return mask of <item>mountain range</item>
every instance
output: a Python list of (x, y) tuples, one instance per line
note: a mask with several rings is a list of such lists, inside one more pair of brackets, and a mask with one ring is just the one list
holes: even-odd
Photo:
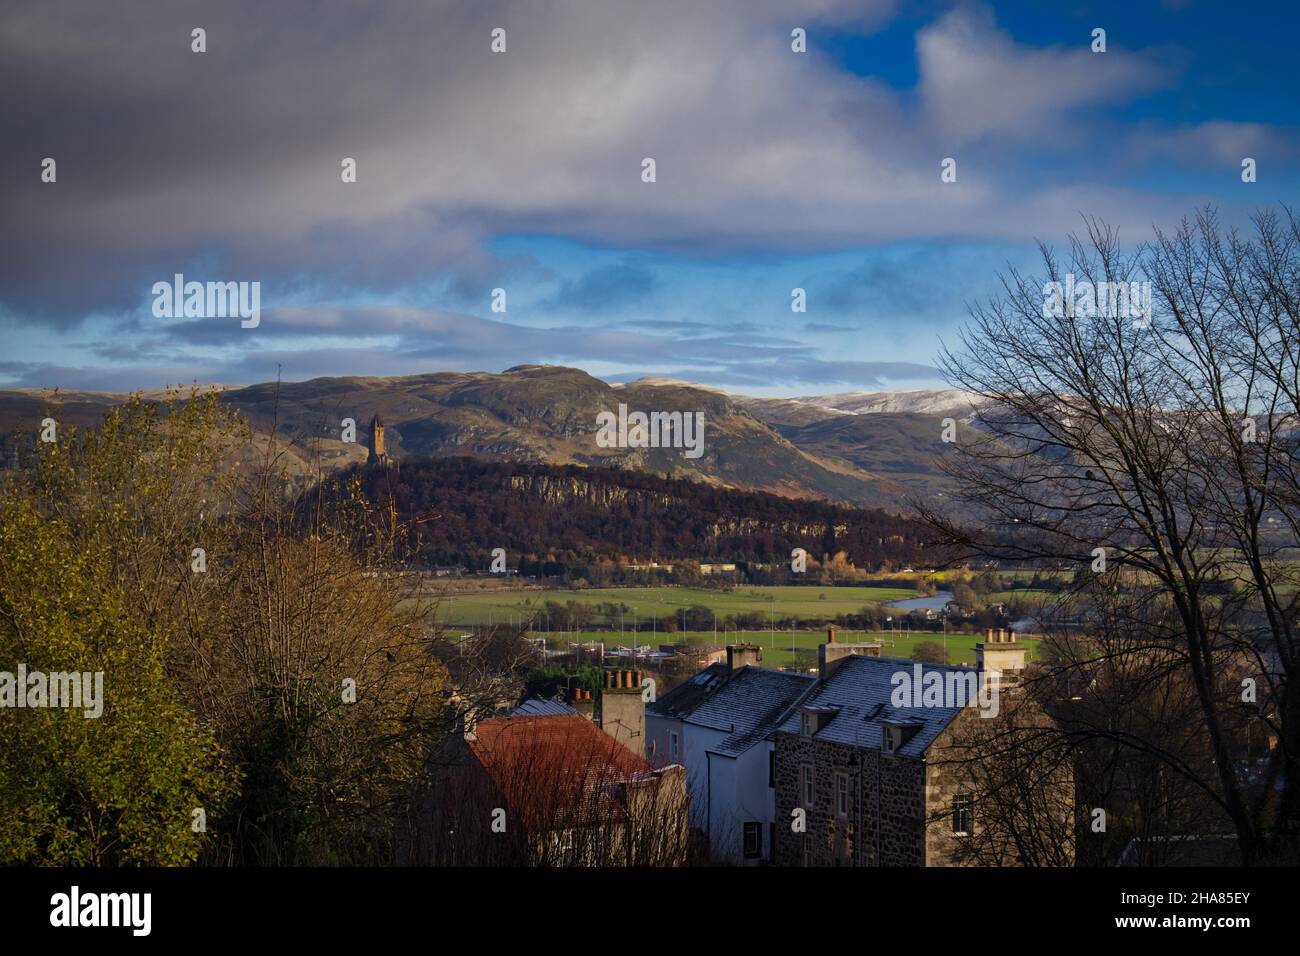
[[(579, 369), (550, 365), (520, 365), (500, 373), (440, 372), (398, 377), (337, 377), (226, 388), (223, 399), (246, 415), (255, 432), (279, 438), (304, 468), (314, 452), (331, 468), (365, 461), (371, 419), (379, 415), (385, 426), (386, 452), (395, 460), (417, 455), (458, 456), (552, 464), (607, 465), (729, 487), (903, 512), (912, 498), (946, 494), (951, 484), (937, 466), (943, 418), (969, 419), (974, 407), (966, 394), (953, 390), (862, 392), (788, 398), (747, 397), (672, 379), (644, 378), (624, 384), (609, 384)], [(705, 424), (703, 455), (692, 460), (678, 448), (605, 448), (596, 443), (598, 413), (617, 410), (621, 403), (630, 411), (703, 413)], [(33, 431), (44, 413), (48, 397), (32, 390), (0, 391), (0, 430)], [(114, 393), (62, 392), (60, 418), (80, 425), (93, 424), (109, 405), (125, 397)], [(342, 441), (345, 418), (355, 422), (356, 442)]]

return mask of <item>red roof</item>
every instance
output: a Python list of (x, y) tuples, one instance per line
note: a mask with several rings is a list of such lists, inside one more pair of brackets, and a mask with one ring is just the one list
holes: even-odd
[(482, 721), (475, 728), (476, 738), (469, 743), (473, 752), (513, 812), (532, 818), (534, 824), (555, 823), (560, 815), (590, 817), (614, 796), (617, 785), (639, 775), (653, 776), (653, 767), (580, 715), (499, 718)]

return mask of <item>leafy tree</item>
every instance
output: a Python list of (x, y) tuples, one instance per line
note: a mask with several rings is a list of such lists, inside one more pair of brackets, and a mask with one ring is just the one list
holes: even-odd
[(113, 554), (100, 550), (85, 550), (76, 543), (77, 533), (64, 520), (41, 514), (20, 488), (10, 488), (0, 499), (0, 670), (14, 675), (22, 663), (30, 671), (83, 673), (83, 695), (90, 687), (89, 674), (102, 673), (102, 714), (88, 718), (83, 708), (0, 708), (0, 862), (78, 866), (177, 865), (194, 861), (211, 838), (194, 824), (220, 814), (236, 789), (237, 773), (210, 730), (188, 711), (165, 671), (162, 652), (165, 636), (129, 611), (114, 583)]

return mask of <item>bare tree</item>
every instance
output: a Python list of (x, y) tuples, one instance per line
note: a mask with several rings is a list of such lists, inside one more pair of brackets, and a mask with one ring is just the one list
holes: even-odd
[[(1300, 393), (1300, 223), (1286, 210), (1258, 214), (1249, 237), (1221, 227), (1211, 210), (1127, 253), (1113, 230), (1093, 220), (1063, 258), (1042, 246), (1043, 274), (1035, 280), (1014, 271), (1003, 277), (1003, 294), (972, 309), (972, 323), (941, 361), (948, 378), (980, 399), (946, 469), (960, 481), (961, 514), (920, 505), (924, 517), (964, 556), (1076, 568), (1071, 614), (1075, 632), (1125, 634), (1130, 666), (1183, 671), (1207, 759), (1188, 761), (1176, 731), (1164, 720), (1126, 738), (1199, 789), (1228, 821), (1246, 864), (1295, 855), (1300, 813), (1300, 688), (1296, 681), (1297, 564), (1291, 558), (1300, 528), (1297, 422)], [(1251, 724), (1275, 743), (1264, 770), (1256, 774), (1247, 752)], [(1150, 281), (1151, 307), (1138, 316), (1116, 306), (1116, 290), (1138, 291)], [(1096, 645), (1091, 667), (1117, 648)], [(1052, 300), (1051, 282), (1071, 292)], [(1099, 601), (1107, 590), (1128, 600)], [(1064, 633), (1059, 617), (1050, 634)], [(1134, 641), (1145, 656), (1131, 657)]]

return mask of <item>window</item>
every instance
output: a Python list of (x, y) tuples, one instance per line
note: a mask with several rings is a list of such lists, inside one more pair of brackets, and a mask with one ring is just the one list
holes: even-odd
[(775, 751), (769, 751), (769, 775), (768, 784), (769, 788), (775, 788)]
[(835, 797), (836, 815), (841, 819), (847, 819), (849, 811), (849, 779), (847, 773), (837, 772), (835, 776)]
[(805, 834), (802, 849), (802, 866), (807, 867), (812, 867), (812, 847)]
[(811, 808), (814, 804), (814, 770), (812, 765), (806, 764), (801, 766), (801, 782), (803, 799), (802, 804), (805, 808)]
[(674, 761), (678, 760), (679, 754), (679, 737), (677, 732), (670, 732), (670, 751), (671, 759)]
[(882, 748), (884, 753), (889, 754), (893, 753), (896, 748), (896, 739), (894, 727), (884, 726), (883, 729)]
[(816, 731), (816, 725), (814, 716), (810, 713), (804, 711), (801, 716), (801, 734), (805, 737), (811, 737)]
[(743, 853), (745, 859), (760, 859), (762, 854), (762, 825), (758, 822), (745, 822), (744, 826), (743, 839)]
[(954, 835), (965, 836), (970, 834), (973, 829), (973, 815), (974, 805), (973, 796), (966, 794), (960, 794), (953, 797), (952, 814), (952, 831)]

